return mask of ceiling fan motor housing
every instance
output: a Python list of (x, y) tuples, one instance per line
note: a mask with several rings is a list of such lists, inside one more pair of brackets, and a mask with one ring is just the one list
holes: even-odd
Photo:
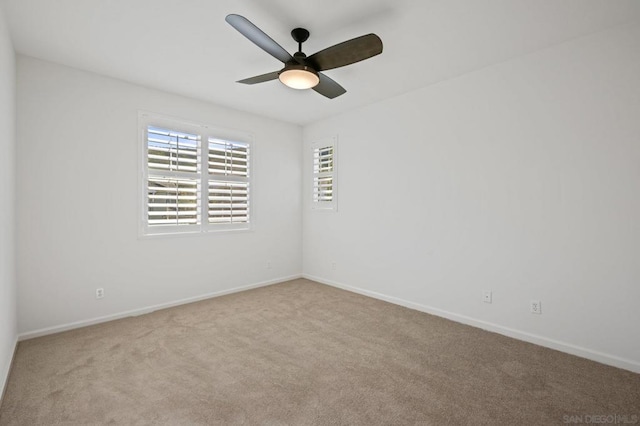
[(308, 39), (310, 34), (309, 31), (303, 28), (296, 28), (291, 31), (291, 35), (294, 40), (300, 44), (304, 42)]

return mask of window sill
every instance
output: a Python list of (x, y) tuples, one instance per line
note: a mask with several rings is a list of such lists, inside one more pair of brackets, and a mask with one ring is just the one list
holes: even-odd
[(247, 228), (245, 229), (226, 229), (201, 231), (183, 232), (163, 232), (144, 234), (146, 233), (139, 233), (138, 240), (146, 240), (167, 239), (180, 238), (199, 237), (203, 237), (215, 235), (219, 236), (222, 234), (230, 234), (253, 233), (255, 229), (251, 228)]

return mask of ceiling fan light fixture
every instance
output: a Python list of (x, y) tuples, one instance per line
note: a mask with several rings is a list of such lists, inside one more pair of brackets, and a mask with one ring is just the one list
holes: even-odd
[(307, 66), (299, 64), (287, 65), (283, 70), (281, 70), (278, 76), (279, 80), (285, 85), (294, 89), (309, 89), (314, 87), (319, 84), (319, 77), (317, 72), (311, 68)]

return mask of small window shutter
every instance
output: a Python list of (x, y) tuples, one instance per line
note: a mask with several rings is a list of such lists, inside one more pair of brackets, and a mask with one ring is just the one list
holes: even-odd
[(312, 146), (313, 152), (313, 190), (312, 197), (314, 208), (335, 209), (336, 193), (335, 189), (336, 182), (335, 153), (336, 147), (335, 140), (316, 143)]

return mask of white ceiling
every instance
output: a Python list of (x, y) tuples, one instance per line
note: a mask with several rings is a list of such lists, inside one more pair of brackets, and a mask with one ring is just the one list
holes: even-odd
[[(342, 0), (338, 1), (294, 0), (0, 0), (6, 15), (16, 51), (23, 54), (102, 74), (135, 83), (298, 124), (305, 124), (469, 72), (575, 38), (640, 19), (640, 0)], [(380, 36), (384, 44), (384, 53), (371, 59), (325, 73), (348, 89), (346, 94), (330, 101), (311, 90), (296, 91), (274, 81), (252, 86), (237, 84), (236, 80), (280, 69), (282, 64), (254, 45), (226, 23), (224, 19), (229, 12), (245, 16), (293, 54), (297, 46), (290, 36), (290, 30), (300, 25), (312, 33), (302, 49), (309, 55), (336, 43), (371, 32)]]

